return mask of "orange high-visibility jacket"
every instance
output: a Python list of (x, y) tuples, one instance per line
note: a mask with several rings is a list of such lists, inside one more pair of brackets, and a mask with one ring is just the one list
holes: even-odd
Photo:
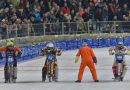
[[(0, 51), (6, 51), (7, 50), (7, 46), (2, 46), (4, 47), (0, 47)], [(19, 51), (22, 50), (18, 47), (14, 46), (13, 50), (15, 51)]]
[(86, 44), (85, 46), (82, 46), (79, 50), (76, 56), (81, 56), (81, 61), (82, 59), (81, 63), (83, 63), (92, 62), (94, 57), (95, 57), (95, 55), (91, 47), (90, 49)]

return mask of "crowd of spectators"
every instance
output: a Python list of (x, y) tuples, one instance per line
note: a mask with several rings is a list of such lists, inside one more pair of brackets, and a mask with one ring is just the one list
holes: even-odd
[[(95, 25), (96, 25), (95, 31), (99, 27), (100, 32), (102, 27), (103, 28), (100, 23), (97, 22), (100, 21), (130, 21), (130, 1), (128, 0), (0, 0), (0, 37), (5, 38), (10, 36), (7, 35), (7, 31), (9, 35), (16, 35), (16, 30), (12, 31), (11, 30), (13, 30), (15, 27), (17, 30), (17, 34), (20, 34), (17, 36), (24, 36), (28, 35), (28, 31), (29, 29), (29, 33), (37, 34), (38, 35), (45, 34), (43, 29), (45, 29), (47, 33), (48, 32), (56, 32), (61, 33), (63, 28), (66, 30), (67, 34), (69, 31), (80, 30), (88, 30), (88, 27), (91, 27), (93, 31), (94, 30), (93, 26), (95, 26), (93, 24), (89, 25), (87, 23), (85, 24), (81, 23), (84, 22), (93, 21), (97, 21)], [(126, 22), (126, 23), (121, 24), (124, 25), (126, 26), (124, 27), (129, 29), (130, 24)], [(47, 25), (49, 24), (45, 25), (47, 26), (41, 25), (43, 23), (54, 23), (54, 25)], [(65, 22), (64, 25), (65, 26), (61, 27), (63, 25), (59, 24), (55, 24), (59, 22)], [(74, 23), (69, 24), (65, 24), (67, 22), (79, 22), (76, 24), (72, 24)], [(107, 25), (107, 26), (112, 27), (113, 22), (111, 25)], [(31, 25), (31, 28), (30, 28), (26, 25)], [(11, 31), (9, 32), (6, 30), (10, 30)], [(8, 25), (8, 29), (6, 26), (6, 25)], [(11, 27), (10, 29), (9, 27), (10, 25)], [(14, 26), (18, 25), (17, 26), (17, 27)], [(24, 29), (24, 34), (23, 32)]]
[(86, 22), (90, 20), (90, 19), (94, 21), (129, 21), (130, 19), (130, 1), (128, 0), (0, 0), (0, 24), (4, 24), (9, 25), (9, 24), (34, 23), (40, 23), (44, 22), (48, 23), (52, 22), (71, 22), (82, 21)]

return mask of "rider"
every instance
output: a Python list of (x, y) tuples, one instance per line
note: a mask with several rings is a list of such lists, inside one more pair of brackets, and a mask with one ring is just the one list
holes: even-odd
[[(50, 53), (54, 55), (55, 57), (55, 62), (53, 63), (55, 63), (54, 67), (54, 71), (56, 75), (55, 76), (56, 81), (58, 79), (57, 74), (58, 74), (57, 70), (58, 70), (57, 62), (56, 55), (60, 56), (61, 54), (61, 50), (57, 48), (55, 48), (53, 43), (48, 43), (46, 47), (47, 48), (42, 48), (42, 51), (43, 55)], [(45, 63), (42, 69), (42, 78), (44, 82), (46, 80), (47, 68), (47, 60), (46, 58)]]
[[(7, 59), (9, 56), (13, 56), (14, 60), (13, 68), (14, 72), (14, 79), (18, 78), (17, 77), (17, 57), (19, 57), (20, 57), (22, 53), (21, 54), (21, 49), (18, 47), (14, 46), (14, 45), (13, 41), (9, 40), (8, 42), (7, 40), (7, 45), (2, 47), (0, 47), (0, 51), (4, 51), (5, 52), (5, 56), (3, 56), (6, 60), (6, 62), (4, 68), (5, 82), (6, 84), (7, 80), (6, 82), (7, 78)], [(17, 52), (17, 56), (16, 55)]]
[[(129, 53), (128, 52), (128, 49), (124, 46), (123, 42), (118, 42), (116, 46), (109, 49), (109, 54), (112, 55), (115, 53), (115, 54), (119, 52), (121, 52), (125, 54)], [(116, 59), (114, 59), (114, 62), (112, 68), (115, 80), (118, 78), (118, 74), (117, 67), (118, 69)], [(121, 77), (121, 79), (122, 81), (126, 73), (127, 69), (127, 65), (125, 59), (123, 62), (123, 73)]]

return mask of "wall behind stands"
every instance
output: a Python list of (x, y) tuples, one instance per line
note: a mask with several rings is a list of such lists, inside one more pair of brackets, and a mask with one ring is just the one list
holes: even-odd
[[(114, 46), (118, 43), (116, 42), (123, 42), (125, 46), (130, 46), (130, 36), (126, 36), (126, 37), (119, 38), (115, 37), (102, 38), (98, 38), (92, 39), (86, 38), (80, 39), (68, 40), (52, 41), (56, 47), (61, 48), (63, 50), (74, 50), (80, 48), (83, 42), (87, 42), (88, 43), (90, 47), (95, 48), (100, 48)], [(22, 46), (21, 49), (22, 47), (22, 56), (19, 60), (18, 58), (18, 61), (22, 61), (26, 60), (39, 56), (41, 52), (41, 48), (44, 48), (48, 42), (42, 42), (44, 43), (40, 43), (33, 45)], [(4, 64), (5, 62), (4, 58), (3, 60), (0, 60), (0, 64)]]

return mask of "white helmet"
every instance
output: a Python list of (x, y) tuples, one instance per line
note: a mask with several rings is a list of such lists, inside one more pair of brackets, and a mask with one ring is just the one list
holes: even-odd
[(124, 45), (123, 42), (119, 42), (118, 41), (117, 46), (119, 49), (123, 48)]
[(123, 42), (118, 42), (117, 45), (119, 45), (123, 46)]
[(46, 47), (51, 48), (55, 47), (54, 46), (54, 44), (52, 43), (48, 43), (46, 46)]

